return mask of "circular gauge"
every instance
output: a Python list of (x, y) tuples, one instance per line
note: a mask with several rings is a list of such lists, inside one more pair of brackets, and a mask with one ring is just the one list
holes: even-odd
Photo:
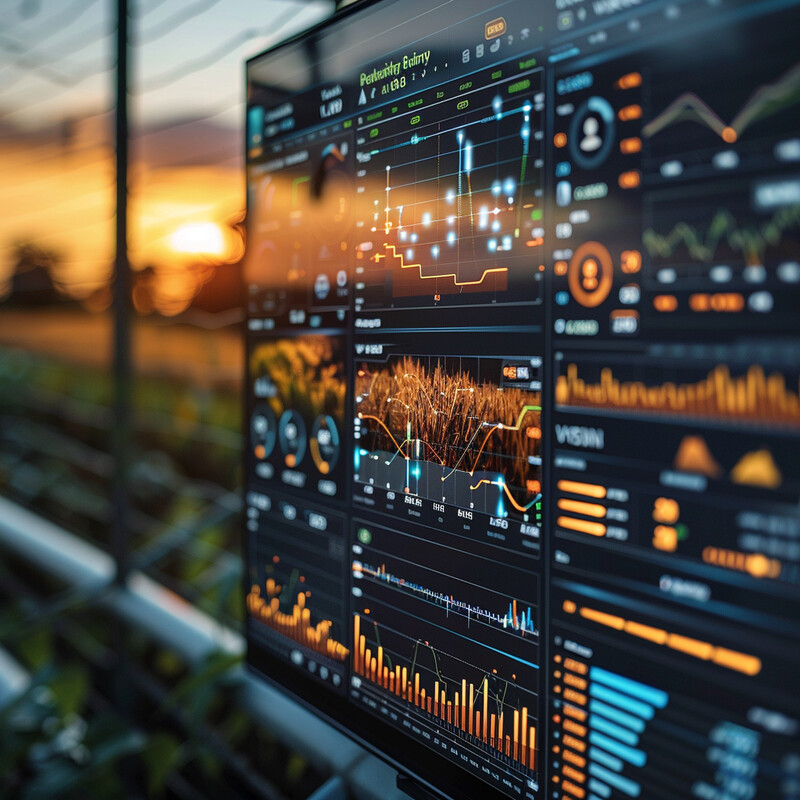
[(281, 415), (279, 423), (279, 439), (286, 466), (290, 468), (296, 467), (302, 460), (305, 454), (307, 441), (306, 426), (301, 416), (295, 410), (287, 410)]
[(613, 109), (609, 103), (601, 97), (593, 96), (579, 107), (571, 121), (569, 135), (569, 145), (571, 154), (575, 162), (583, 168), (590, 169), (600, 166), (612, 151), (615, 135), (615, 117)]
[(264, 460), (270, 456), (275, 446), (277, 435), (277, 424), (275, 416), (271, 408), (265, 405), (257, 405), (254, 410), (251, 420), (251, 439), (254, 455), (259, 460)]
[(609, 295), (613, 284), (613, 265), (611, 256), (607, 248), (598, 242), (592, 241), (583, 244), (576, 250), (570, 262), (568, 272), (568, 281), (571, 294), (580, 305), (589, 308), (594, 308), (604, 302)]
[(318, 470), (324, 475), (328, 474), (337, 463), (340, 451), (340, 442), (338, 430), (332, 417), (328, 415), (321, 415), (316, 419), (312, 428), (310, 443), (311, 455)]

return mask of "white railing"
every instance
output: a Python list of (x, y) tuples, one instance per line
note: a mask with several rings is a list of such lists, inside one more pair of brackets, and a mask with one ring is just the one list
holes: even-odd
[[(0, 548), (10, 551), (75, 589), (90, 590), (104, 606), (130, 624), (144, 631), (156, 641), (175, 650), (190, 664), (197, 664), (213, 652), (221, 650), (232, 653), (244, 653), (245, 643), (243, 637), (181, 599), (141, 572), (133, 571), (123, 584), (115, 584), (115, 564), (108, 554), (28, 510), (0, 497)], [(396, 788), (396, 771), (280, 691), (243, 669), (237, 697), (241, 707), (289, 748), (303, 755), (330, 778), (307, 800), (344, 800), (347, 796), (359, 800), (408, 800), (408, 796)], [(0, 648), (0, 708), (27, 687), (28, 676), (7, 652)]]

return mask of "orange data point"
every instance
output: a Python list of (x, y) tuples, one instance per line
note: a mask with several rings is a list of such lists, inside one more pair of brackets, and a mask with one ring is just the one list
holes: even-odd
[(731, 144), (737, 142), (738, 136), (736, 130), (729, 126), (726, 126), (722, 131), (721, 136), (723, 140), (727, 143)]

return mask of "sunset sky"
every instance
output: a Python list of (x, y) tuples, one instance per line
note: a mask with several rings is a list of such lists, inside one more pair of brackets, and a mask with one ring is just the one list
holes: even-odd
[[(224, 234), (231, 222), (239, 220), (245, 203), (241, 143), (242, 137), (245, 59), (329, 14), (334, 3), (318, 0), (129, 0), (134, 16), (132, 24), (130, 247), (133, 267), (155, 266), (176, 282), (205, 246), (216, 257), (229, 246)], [(62, 265), (58, 276), (75, 296), (86, 295), (108, 278), (113, 251), (114, 164), (112, 147), (113, 3), (109, 0), (0, 0), (0, 295), (14, 267), (15, 242), (28, 242), (59, 253)]]

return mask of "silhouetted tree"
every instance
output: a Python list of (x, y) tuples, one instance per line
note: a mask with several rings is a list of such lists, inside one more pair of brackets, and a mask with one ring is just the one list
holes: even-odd
[(10, 291), (6, 299), (15, 305), (34, 306), (51, 305), (62, 301), (63, 297), (53, 279), (53, 272), (62, 259), (57, 251), (42, 247), (32, 242), (20, 242), (15, 245), (15, 266), (11, 281)]

